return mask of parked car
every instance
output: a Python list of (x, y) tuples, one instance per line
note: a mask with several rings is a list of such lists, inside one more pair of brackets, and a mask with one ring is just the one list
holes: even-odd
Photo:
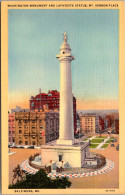
[(113, 139), (110, 141), (114, 143), (114, 139)]
[(20, 146), (17, 148), (24, 148), (24, 146)]
[(30, 147), (26, 147), (29, 149), (34, 149), (34, 146), (28, 146)]
[(79, 135), (76, 135), (74, 136), (76, 140), (77, 139), (79, 138)]
[(111, 144), (111, 147), (114, 147), (114, 144)]
[(13, 146), (10, 148), (19, 148), (17, 146)]
[(117, 139), (114, 139), (114, 142), (117, 142)]
[(119, 143), (116, 148), (117, 151), (119, 151)]

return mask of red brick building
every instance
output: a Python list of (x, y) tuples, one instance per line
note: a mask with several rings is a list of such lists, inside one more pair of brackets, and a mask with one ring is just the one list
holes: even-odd
[(106, 125), (107, 123), (106, 127), (109, 128), (111, 127), (114, 122), (114, 115), (106, 115)]
[(103, 131), (104, 129), (104, 119), (99, 116), (99, 131)]
[(115, 133), (118, 134), (119, 134), (119, 119), (115, 119)]
[[(52, 91), (48, 91), (48, 94), (44, 93), (40, 93), (34, 97), (32, 96), (31, 95), (30, 104), (30, 111), (43, 109), (43, 105), (48, 104), (48, 106), (50, 110), (59, 109), (60, 97), (60, 93), (56, 90), (50, 90)], [(75, 133), (77, 128), (76, 113), (76, 99), (73, 95), (73, 108), (74, 124), (74, 133)]]

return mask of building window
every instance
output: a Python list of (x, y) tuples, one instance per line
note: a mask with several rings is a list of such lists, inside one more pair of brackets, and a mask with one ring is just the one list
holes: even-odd
[(35, 145), (35, 141), (34, 142), (33, 140), (32, 145)]
[(24, 125), (24, 128), (27, 129), (29, 127), (26, 125)]
[(35, 126), (32, 126), (32, 129), (35, 129)]
[(12, 141), (13, 142), (15, 142), (15, 138), (13, 136)]
[(23, 144), (22, 143), (22, 141), (19, 141), (19, 145)]
[(19, 134), (23, 133), (22, 132), (22, 130), (19, 130)]
[(40, 126), (41, 129), (43, 129), (43, 126)]
[(28, 141), (25, 141), (25, 145), (28, 145)]

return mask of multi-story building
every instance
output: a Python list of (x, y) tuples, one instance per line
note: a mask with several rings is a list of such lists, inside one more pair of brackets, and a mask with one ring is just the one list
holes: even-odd
[(99, 131), (99, 116), (98, 116), (95, 114), (90, 114), (86, 113), (88, 114), (80, 114), (80, 119), (81, 129), (81, 133), (86, 134), (91, 134), (98, 133)]
[(8, 129), (9, 139), (9, 143), (14, 143), (15, 141), (15, 114), (10, 114), (9, 112), (8, 117)]
[(115, 133), (118, 134), (119, 134), (119, 119), (115, 119)]
[(99, 116), (99, 131), (102, 132), (104, 131), (104, 119)]
[(31, 110), (29, 109), (25, 109), (18, 106), (15, 107), (17, 108), (11, 109), (11, 112), (12, 114), (16, 112), (29, 112)]
[[(59, 109), (60, 99), (60, 93), (56, 90), (50, 90), (52, 91), (48, 91), (48, 94), (44, 93), (41, 93), (41, 92), (37, 95), (35, 97), (31, 96), (30, 101), (30, 111), (33, 111), (37, 109), (38, 110), (44, 107), (43, 106), (43, 105), (48, 104), (49, 111), (50, 110)], [(77, 128), (76, 112), (76, 99), (73, 95), (73, 108), (74, 124), (74, 133), (76, 132)]]
[(114, 115), (110, 114), (108, 115), (106, 115), (105, 122), (105, 127), (107, 128), (111, 128), (111, 127), (114, 122)]
[(36, 111), (32, 112), (19, 112), (15, 113), (15, 141), (17, 145), (34, 145), (39, 146), (41, 145), (57, 139), (58, 139), (59, 135), (59, 112), (56, 110), (52, 111), (44, 109), (45, 110)]

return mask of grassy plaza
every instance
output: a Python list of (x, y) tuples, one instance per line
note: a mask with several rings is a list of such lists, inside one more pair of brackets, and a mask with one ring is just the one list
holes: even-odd
[(109, 144), (105, 144), (100, 148), (107, 148)]
[(90, 148), (95, 148), (100, 144), (92, 144), (91, 143)]
[(91, 143), (100, 143), (105, 140), (103, 139), (105, 138), (100, 138), (96, 139), (97, 138), (93, 139), (92, 138)]

